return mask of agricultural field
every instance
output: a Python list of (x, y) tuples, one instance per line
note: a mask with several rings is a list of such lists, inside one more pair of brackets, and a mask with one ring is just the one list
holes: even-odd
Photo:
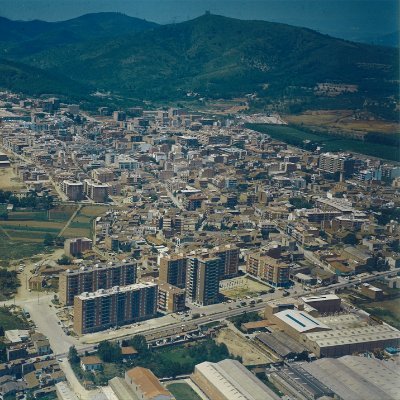
[(60, 206), (57, 208), (48, 212), (46, 211), (19, 210), (8, 213), (8, 219), (0, 221), (0, 228), (2, 232), (12, 240), (18, 241), (37, 242), (42, 242), (46, 234), (50, 234), (56, 237), (74, 212), (76, 208), (76, 206)]
[(394, 161), (400, 161), (398, 149), (394, 146), (388, 144), (368, 142), (327, 133), (313, 133), (289, 126), (258, 124), (246, 124), (248, 128), (267, 134), (274, 139), (282, 141), (294, 146), (300, 147), (304, 147), (304, 141), (309, 141), (323, 147), (323, 151), (349, 151)]
[[(107, 206), (91, 205), (84, 206), (78, 210), (78, 206), (74, 205), (61, 205), (49, 211), (25, 210), (19, 210), (8, 213), (8, 219), (4, 220), (0, 220), (0, 261), (8, 261), (32, 256), (45, 250), (43, 243), (44, 238), (49, 234), (54, 237), (59, 235), (67, 238), (85, 236), (91, 237), (92, 225), (93, 219), (105, 212), (108, 208)], [(0, 212), (5, 211), (4, 205), (0, 205)], [(74, 215), (77, 210), (79, 211)]]
[(63, 232), (62, 236), (67, 238), (83, 236), (88, 237), (92, 237), (92, 230), (93, 220), (108, 210), (108, 206), (92, 205), (85, 205), (79, 210), (68, 226)]
[(8, 220), (0, 220), (0, 261), (4, 261), (8, 262), (14, 259), (20, 259), (33, 256), (38, 253), (44, 252), (46, 248), (42, 242), (48, 233), (49, 234), (56, 237), (76, 210), (76, 206), (65, 205), (67, 206), (59, 206), (51, 211), (23, 210), (19, 210), (8, 213)]
[(23, 187), (24, 186), (20, 179), (15, 175), (12, 168), (10, 167), (6, 167), (8, 168), (0, 168), (0, 188), (1, 190), (10, 191), (17, 190)]

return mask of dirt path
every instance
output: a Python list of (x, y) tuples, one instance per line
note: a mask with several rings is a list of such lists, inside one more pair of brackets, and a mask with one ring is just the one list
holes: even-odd
[(65, 231), (69, 226), (72, 221), (78, 213), (82, 208), (84, 206), (80, 205), (78, 207), (69, 219), (65, 225), (61, 230), (58, 235), (58, 237), (61, 237)]

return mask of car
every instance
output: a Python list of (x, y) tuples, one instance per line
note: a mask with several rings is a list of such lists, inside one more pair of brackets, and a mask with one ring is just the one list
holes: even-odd
[(60, 358), (56, 361), (60, 362), (63, 362), (63, 359)]

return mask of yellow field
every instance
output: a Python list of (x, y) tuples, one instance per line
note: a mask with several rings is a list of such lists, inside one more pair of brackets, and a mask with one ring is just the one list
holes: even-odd
[(85, 205), (82, 209), (80, 213), (82, 215), (95, 217), (99, 216), (104, 213), (109, 209), (109, 206), (103, 205), (105, 206), (99, 205)]
[(393, 122), (390, 122), (377, 120), (355, 119), (355, 117), (358, 118), (353, 111), (345, 110), (319, 110), (317, 111), (307, 111), (299, 115), (290, 115), (284, 116), (284, 119), (290, 123), (296, 124), (298, 125), (303, 124), (307, 126), (329, 130), (348, 131), (349, 133), (362, 134), (368, 132), (395, 133), (400, 131), (400, 125)]

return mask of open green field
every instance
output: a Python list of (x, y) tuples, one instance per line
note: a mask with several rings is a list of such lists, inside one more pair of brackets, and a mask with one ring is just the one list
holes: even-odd
[(387, 300), (368, 303), (358, 303), (358, 306), (367, 312), (376, 317), (393, 326), (398, 329), (400, 329), (400, 297), (395, 299)]
[(43, 243), (46, 233), (56, 237), (65, 225), (76, 209), (76, 205), (61, 205), (50, 211), (42, 211), (23, 209), (14, 211), (8, 213), (8, 220), (0, 220), (0, 261), (7, 262), (16, 259), (26, 258), (45, 251), (46, 248)]
[(344, 295), (354, 304), (365, 311), (400, 330), (400, 289), (394, 288), (390, 288), (379, 281), (374, 281), (373, 285), (383, 290), (386, 297), (384, 300), (378, 301), (371, 300), (364, 296), (358, 291), (353, 290), (345, 291)]
[(375, 157), (396, 161), (400, 161), (400, 152), (395, 146), (379, 143), (374, 143), (348, 138), (348, 139), (341, 136), (337, 136), (324, 133), (317, 134), (300, 130), (289, 126), (262, 124), (247, 124), (248, 128), (270, 135), (274, 139), (279, 140), (294, 146), (301, 147), (306, 139), (323, 147), (324, 151), (346, 151), (355, 152)]
[(186, 383), (172, 383), (167, 386), (167, 389), (175, 396), (176, 400), (201, 400), (201, 399), (193, 389)]
[(38, 242), (36, 238), (26, 238), (24, 237), (22, 241), (18, 239), (12, 239), (4, 234), (0, 227), (0, 262), (8, 262), (14, 260), (31, 257), (36, 254), (44, 252), (46, 248), (43, 244), (42, 241)]
[[(48, 233), (54, 237), (60, 234), (74, 213), (77, 209), (77, 205), (61, 205), (49, 211), (25, 210), (18, 210), (8, 213), (8, 220), (0, 220), (0, 261), (8, 261), (32, 256), (45, 250), (43, 243), (44, 239)], [(91, 205), (85, 205), (81, 209), (62, 233), (62, 236), (67, 238), (84, 236), (91, 237), (93, 219), (104, 213), (108, 208), (107, 206)]]
[(67, 206), (60, 206), (48, 212), (47, 211), (27, 210), (18, 210), (8, 213), (8, 219), (0, 221), (0, 230), (9, 240), (17, 242), (20, 247), (21, 242), (28, 243), (37, 242), (39, 245), (44, 239), (46, 234), (50, 234), (53, 236), (57, 236), (66, 223), (75, 211), (76, 210), (76, 206), (65, 205)]

